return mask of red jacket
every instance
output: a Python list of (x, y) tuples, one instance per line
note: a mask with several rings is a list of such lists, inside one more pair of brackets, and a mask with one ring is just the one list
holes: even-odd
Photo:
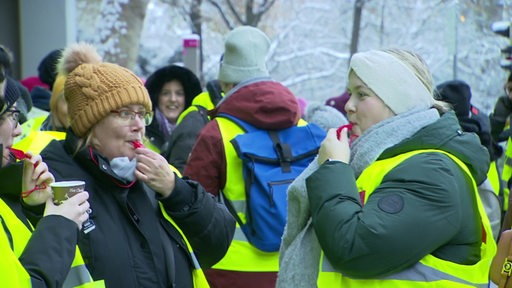
[(268, 129), (278, 129), (287, 128), (297, 124), (300, 117), (300, 109), (296, 98), (289, 89), (277, 82), (266, 79), (237, 86), (227, 95), (211, 113), (212, 120), (201, 131), (192, 150), (190, 157), (184, 171), (184, 175), (199, 182), (209, 192), (215, 195), (225, 186), (226, 178), (226, 170), (225, 153), (218, 124), (214, 117), (220, 113), (226, 113), (239, 118), (259, 128)]

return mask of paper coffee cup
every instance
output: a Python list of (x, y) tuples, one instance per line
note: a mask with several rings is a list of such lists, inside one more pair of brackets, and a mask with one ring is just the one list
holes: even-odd
[(58, 205), (62, 203), (65, 200), (70, 198), (76, 194), (84, 191), (85, 183), (84, 181), (59, 181), (50, 184), (53, 194), (54, 203)]

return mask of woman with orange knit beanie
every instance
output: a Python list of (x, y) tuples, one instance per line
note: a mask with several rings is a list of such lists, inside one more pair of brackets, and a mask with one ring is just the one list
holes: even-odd
[(140, 145), (145, 133), (146, 126), (151, 123), (153, 116), (152, 104), (148, 92), (139, 78), (129, 70), (115, 64), (103, 62), (93, 46), (79, 42), (66, 48), (59, 63), (60, 73), (65, 76), (64, 96), (68, 104), (70, 125), (65, 140), (52, 142), (41, 152), (56, 180), (83, 180), (90, 195), (89, 201), (91, 208), (89, 229), (82, 230), (78, 244), (94, 279), (104, 279), (107, 287), (208, 287), (202, 269), (212, 266), (223, 257), (234, 233), (235, 222), (227, 210), (199, 185), (195, 182), (182, 179), (175, 175), (164, 158), (157, 153)]

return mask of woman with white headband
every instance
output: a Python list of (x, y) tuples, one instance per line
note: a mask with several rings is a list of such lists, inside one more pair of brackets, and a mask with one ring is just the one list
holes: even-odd
[[(288, 224), (283, 238), (277, 287), (487, 287), (490, 262), (496, 250), (489, 222), (476, 189), (485, 179), (489, 164), (488, 154), (476, 135), (462, 132), (455, 115), (445, 103), (434, 100), (432, 78), (424, 61), (416, 54), (405, 50), (389, 49), (355, 53), (350, 62), (348, 87), (350, 98), (344, 108), (353, 128), (331, 129), (321, 146), (317, 160), (291, 186), (289, 192)], [(351, 131), (357, 131), (358, 137), (354, 139)], [(292, 218), (294, 213), (300, 217)]]

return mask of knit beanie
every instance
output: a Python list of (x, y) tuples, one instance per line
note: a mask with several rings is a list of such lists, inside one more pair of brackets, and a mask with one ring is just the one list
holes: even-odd
[(250, 26), (241, 26), (236, 28), (228, 33), (225, 42), (225, 50), (219, 72), (218, 79), (226, 83), (239, 83), (253, 78), (269, 76), (265, 61), (270, 45), (270, 39), (260, 30)]
[(57, 76), (57, 66), (58, 62), (62, 55), (62, 50), (56, 49), (47, 54), (41, 61), (38, 66), (38, 75), (40, 79), (43, 83), (47, 84), (50, 90), (52, 89), (54, 83)]
[(356, 53), (351, 57), (349, 72), (354, 71), (361, 80), (397, 115), (414, 109), (430, 109), (434, 103), (433, 95), (431, 94), (410, 68), (400, 60), (389, 53), (378, 50), (369, 50), (371, 51)]
[(15, 81), (10, 78), (6, 78), (0, 86), (3, 86), (4, 90), (2, 92), (1, 98), (2, 104), (0, 108), (0, 116), (2, 115), (9, 109), (14, 105), (21, 95), (21, 93), (18, 88), (15, 82)]
[(341, 112), (345, 117), (346, 115), (345, 106), (348, 101), (350, 97), (350, 94), (346, 91), (339, 96), (338, 96), (330, 98), (325, 101), (325, 104), (334, 108)]
[(437, 92), (436, 95), (436, 99), (446, 102), (452, 105), (455, 112), (458, 118), (465, 117), (469, 117), (471, 108), (471, 91), (470, 87), (466, 82), (459, 80), (450, 80), (452, 81), (447, 81), (440, 84), (436, 87)]
[(341, 126), (349, 123), (346, 117), (338, 110), (330, 106), (320, 102), (312, 101), (306, 106), (304, 118), (308, 123), (312, 123), (316, 124), (326, 131), (332, 128), (337, 128)]
[(147, 91), (138, 77), (128, 69), (112, 63), (101, 62), (101, 58), (94, 47), (85, 43), (77, 43), (70, 46), (64, 50), (62, 58), (59, 62), (59, 72), (65, 76), (64, 95), (68, 105), (68, 113), (70, 117), (70, 124), (73, 131), (78, 137), (84, 137), (92, 127), (105, 117), (113, 110), (117, 110), (128, 105), (143, 105), (147, 111), (152, 111), (151, 101)]

